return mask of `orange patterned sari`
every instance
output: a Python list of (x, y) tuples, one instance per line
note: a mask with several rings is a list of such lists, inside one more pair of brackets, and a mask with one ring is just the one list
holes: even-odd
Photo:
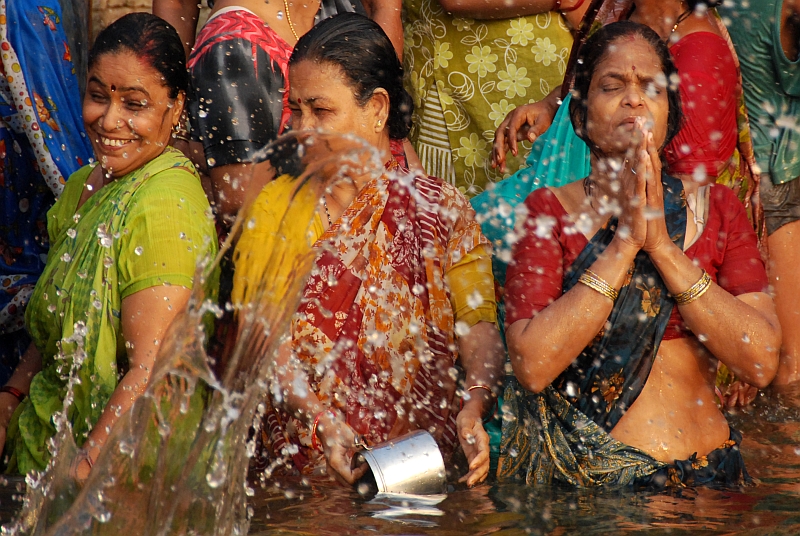
[[(349, 425), (371, 445), (416, 429), (430, 430), (446, 454), (457, 445), (454, 407), (456, 347), (454, 313), (444, 278), (449, 269), (477, 246), (488, 243), (474, 219), (474, 213), (465, 197), (450, 185), (438, 179), (419, 176), (412, 179), (385, 174), (367, 184), (343, 214), (315, 243), (320, 252), (307, 284), (302, 302), (292, 326), (293, 348), (307, 372), (310, 385), (322, 403), (341, 411)], [(312, 451), (309, 427), (284, 412), (268, 412), (265, 442), (271, 445), (272, 455), (291, 454), (296, 468), (309, 471), (324, 461), (320, 452)], [(299, 447), (284, 450), (288, 443)]]

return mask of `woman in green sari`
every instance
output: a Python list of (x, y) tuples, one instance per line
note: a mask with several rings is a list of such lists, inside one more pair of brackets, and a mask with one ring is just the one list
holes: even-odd
[(139, 13), (123, 17), (99, 34), (90, 54), (87, 89), (83, 104), (84, 123), (97, 160), (72, 174), (61, 197), (48, 214), (48, 231), (52, 245), (48, 262), (31, 298), (25, 321), (33, 341), (11, 379), (0, 390), (0, 440), (5, 440), (4, 458), (7, 472), (25, 473), (45, 468), (51, 456), (47, 441), (56, 434), (56, 416), (62, 411), (70, 423), (76, 444), (83, 446), (86, 456), (76, 468), (79, 479), (86, 476), (118, 417), (129, 409), (148, 383), (160, 343), (171, 322), (188, 303), (199, 257), (215, 254), (217, 243), (209, 206), (194, 167), (181, 153), (169, 147), (171, 134), (182, 113), (188, 80), (182, 45), (174, 28), (156, 16)]

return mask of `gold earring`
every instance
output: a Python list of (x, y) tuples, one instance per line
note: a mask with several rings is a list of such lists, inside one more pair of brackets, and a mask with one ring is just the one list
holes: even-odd
[(377, 127), (381, 127), (382, 125), (382, 120), (379, 119), (377, 122)]

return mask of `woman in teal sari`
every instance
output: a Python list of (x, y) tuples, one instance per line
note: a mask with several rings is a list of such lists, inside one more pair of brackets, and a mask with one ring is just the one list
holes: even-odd
[(90, 54), (87, 90), (83, 105), (84, 124), (97, 161), (76, 171), (68, 180), (63, 193), (47, 216), (51, 248), (46, 267), (34, 290), (25, 319), (33, 341), (8, 383), (0, 389), (0, 440), (5, 440), (6, 471), (22, 473), (45, 468), (51, 456), (47, 441), (56, 434), (56, 416), (63, 412), (71, 426), (74, 440), (85, 449), (86, 457), (77, 467), (78, 476), (85, 478), (117, 419), (145, 389), (154, 366), (158, 347), (169, 325), (189, 300), (198, 258), (215, 253), (216, 239), (210, 209), (194, 167), (181, 153), (169, 147), (172, 132), (182, 113), (188, 81), (182, 45), (174, 29), (158, 17), (142, 13), (125, 16), (99, 34)]
[[(754, 232), (742, 206), (731, 189), (717, 184), (702, 188), (694, 180), (681, 181), (662, 172), (662, 152), (680, 127), (681, 101), (675, 86), (667, 83), (676, 72), (666, 46), (656, 33), (644, 25), (621, 22), (606, 26), (589, 39), (581, 53), (569, 112), (576, 132), (591, 150), (591, 171), (586, 178), (561, 187), (536, 189), (526, 200), (521, 238), (516, 243), (506, 282), (506, 339), (516, 379), (507, 390), (499, 473), (500, 480), (520, 479), (530, 484), (559, 482), (574, 486), (629, 485), (656, 488), (697, 484), (736, 485), (748, 480), (739, 448), (741, 435), (730, 427), (714, 402), (714, 384), (718, 360), (750, 385), (767, 386), (776, 372), (781, 335)], [(685, 201), (692, 196), (698, 201), (693, 207)]]

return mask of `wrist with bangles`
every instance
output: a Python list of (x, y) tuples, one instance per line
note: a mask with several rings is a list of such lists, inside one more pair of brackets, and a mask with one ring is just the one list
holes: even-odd
[[(464, 394), (471, 397), (470, 393), (475, 390), (484, 390), (489, 393), (490, 398), (494, 399), (494, 408), (492, 412), (488, 417), (484, 417), (482, 421), (486, 422), (490, 421), (496, 414), (498, 409), (499, 401), (497, 396), (492, 389), (488, 386), (484, 384), (475, 384), (465, 389)], [(462, 395), (460, 402), (460, 410), (463, 410), (464, 406), (464, 396)]]
[(713, 281), (707, 272), (703, 269), (703, 273), (698, 281), (686, 290), (686, 291), (673, 295), (673, 299), (675, 299), (677, 305), (686, 305), (695, 301), (705, 294), (710, 287)]
[(610, 299), (612, 303), (616, 301), (619, 295), (616, 289), (590, 269), (586, 269), (582, 275), (579, 278), (578, 282), (594, 290), (600, 294)]
[(10, 385), (6, 385), (1, 387), (0, 388), (0, 392), (4, 392), (14, 396), (21, 404), (27, 396), (24, 392)]
[(317, 413), (313, 421), (311, 428), (311, 448), (314, 450), (318, 450), (322, 452), (324, 450), (320, 441), (318, 437), (318, 431), (319, 423), (321, 419), (326, 413), (331, 415), (334, 420), (337, 418), (337, 414), (330, 408), (326, 408)]

